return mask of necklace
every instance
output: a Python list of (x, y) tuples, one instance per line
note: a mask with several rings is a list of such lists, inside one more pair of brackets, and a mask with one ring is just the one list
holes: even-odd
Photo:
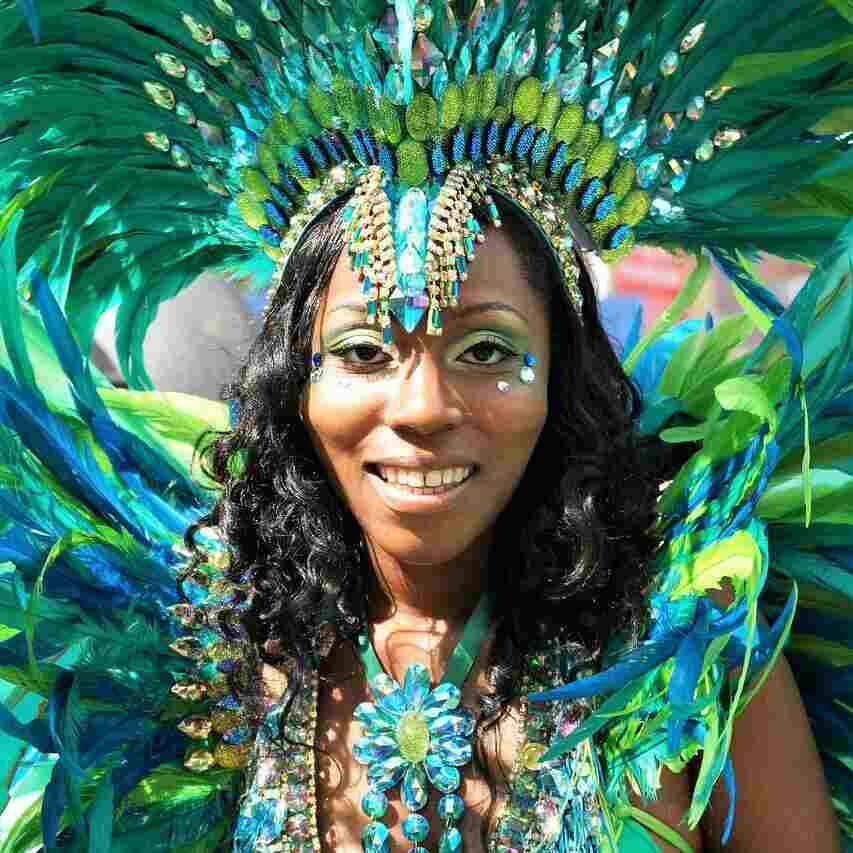
[(400, 784), (402, 803), (409, 813), (402, 823), (403, 834), (412, 845), (409, 853), (427, 853), (421, 844), (430, 834), (430, 823), (422, 813), (428, 802), (430, 786), (440, 793), (437, 812), (444, 825), (438, 853), (461, 853), (462, 837), (457, 825), (464, 814), (464, 802), (457, 792), (461, 782), (460, 769), (472, 759), (471, 739), (477, 722), (471, 711), (461, 706), (461, 688), (476, 659), (489, 624), (489, 598), (484, 595), (467, 622), (460, 640), (450, 657), (444, 677), (434, 688), (428, 670), (420, 664), (409, 665), (401, 686), (385, 672), (365, 632), (358, 637), (359, 654), (364, 664), (373, 701), (361, 703), (353, 715), (363, 728), (363, 735), (352, 748), (355, 761), (366, 766), (370, 791), (362, 798), (361, 809), (370, 820), (363, 833), (362, 844), (365, 853), (389, 853), (391, 832), (381, 820), (389, 807), (386, 792)]

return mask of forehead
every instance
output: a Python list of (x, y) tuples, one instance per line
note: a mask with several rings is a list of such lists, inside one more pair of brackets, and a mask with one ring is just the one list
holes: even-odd
[[(469, 265), (467, 280), (460, 284), (460, 305), (464, 306), (485, 302), (500, 302), (511, 306), (528, 319), (545, 312), (547, 303), (544, 293), (544, 287), (534, 288), (529, 281), (523, 260), (506, 231), (502, 229), (488, 228), (486, 235), (486, 242), (476, 246), (476, 257)], [(335, 269), (325, 298), (327, 313), (337, 306), (364, 301), (361, 284), (351, 269), (348, 253), (345, 249)], [(452, 320), (452, 309), (445, 314), (447, 320)]]

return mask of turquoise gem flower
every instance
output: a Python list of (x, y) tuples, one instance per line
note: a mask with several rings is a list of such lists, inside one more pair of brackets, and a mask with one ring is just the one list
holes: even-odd
[(356, 708), (354, 716), (363, 726), (363, 735), (354, 746), (353, 755), (356, 761), (368, 767), (368, 780), (374, 791), (384, 791), (402, 782), (401, 792), (404, 805), (411, 812), (421, 811), (427, 803), (429, 784), (445, 795), (459, 788), (461, 780), (459, 768), (471, 760), (472, 750), (470, 740), (476, 725), (475, 717), (460, 705), (461, 695), (458, 687), (445, 681), (433, 689), (428, 671), (420, 663), (408, 667), (402, 686), (383, 672), (373, 678), (369, 685), (374, 701), (362, 703)]

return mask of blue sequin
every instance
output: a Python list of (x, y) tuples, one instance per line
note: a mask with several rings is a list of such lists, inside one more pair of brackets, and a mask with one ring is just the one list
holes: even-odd
[(508, 127), (504, 141), (503, 149), (505, 154), (511, 154), (515, 146), (515, 143), (521, 130), (522, 125), (518, 120), (514, 120)]
[(495, 153), (498, 147), (500, 134), (499, 126), (493, 118), (486, 124), (485, 139), (485, 150), (487, 158), (491, 158)]
[(517, 159), (524, 159), (530, 151), (533, 145), (535, 138), (536, 130), (535, 126), (531, 124), (526, 126), (518, 137), (515, 147), (515, 154)]
[(545, 158), (550, 147), (551, 140), (550, 133), (545, 129), (541, 129), (537, 135), (530, 154), (531, 163), (534, 165), (541, 163)]
[(567, 159), (568, 147), (567, 143), (560, 143), (550, 160), (547, 173), (549, 178), (555, 178), (561, 172), (565, 165)]
[(335, 134), (326, 132), (319, 138), (330, 160), (337, 164), (341, 163), (345, 159), (345, 155)]
[(458, 164), (465, 158), (466, 150), (466, 136), (464, 128), (458, 127), (453, 133), (451, 140), (451, 159), (454, 164)]
[(396, 157), (393, 148), (388, 145), (383, 143), (379, 146), (378, 159), (378, 163), (388, 177), (395, 177), (397, 168)]
[(292, 198), (298, 196), (301, 191), (299, 185), (287, 171), (282, 170), (280, 173), (279, 187)]
[(259, 231), (260, 235), (265, 242), (272, 246), (277, 247), (281, 244), (281, 235), (276, 229), (268, 225), (262, 225)]
[(357, 159), (362, 165), (366, 166), (370, 164), (370, 158), (366, 146), (362, 140), (360, 130), (355, 130), (351, 135), (350, 140), (351, 148)]
[(282, 189), (280, 185), (270, 184), (269, 189), (274, 201), (279, 208), (287, 214), (291, 215), (295, 208), (294, 204)]
[(600, 221), (606, 218), (616, 208), (616, 198), (613, 194), (609, 194), (603, 198), (596, 208), (594, 216), (594, 221)]
[(274, 224), (281, 227), (286, 227), (288, 220), (284, 213), (283, 213), (272, 200), (263, 201), (263, 207), (269, 218)]
[(631, 227), (627, 225), (622, 225), (613, 232), (610, 238), (609, 245), (609, 249), (618, 249), (629, 238), (632, 233)]
[(565, 174), (563, 178), (563, 191), (567, 193), (574, 191), (578, 186), (584, 173), (584, 162), (579, 159), (574, 161)]
[(447, 171), (448, 165), (442, 142), (436, 142), (432, 147), (430, 153), (430, 164), (432, 172), (435, 176), (442, 177)]
[(370, 164), (376, 164), (379, 162), (378, 155), (378, 147), (372, 132), (368, 129), (360, 129), (361, 138), (368, 155), (368, 160)]
[(590, 182), (581, 199), (580, 205), (580, 209), (585, 211), (594, 203), (602, 186), (601, 180), (597, 178), (593, 178)]
[(292, 164), (297, 171), (302, 177), (307, 178), (312, 177), (312, 172), (310, 164), (303, 153), (299, 149), (292, 154)]
[(482, 158), (483, 136), (483, 129), (481, 125), (476, 125), (471, 130), (468, 142), (468, 154), (471, 161), (475, 163), (479, 162)]
[(315, 139), (311, 138), (305, 142), (308, 153), (316, 168), (323, 171), (329, 168), (329, 162), (327, 157), (323, 150)]

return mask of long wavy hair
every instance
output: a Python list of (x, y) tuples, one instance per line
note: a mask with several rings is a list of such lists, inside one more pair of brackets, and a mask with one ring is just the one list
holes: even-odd
[[(553, 637), (580, 644), (593, 659), (616, 630), (637, 637), (644, 621), (643, 589), (658, 541), (653, 528), (659, 481), (667, 476), (656, 450), (637, 441), (633, 426), (641, 403), (602, 326), (595, 291), (585, 271), (579, 281), (584, 300), (581, 320), (565, 295), (558, 270), (532, 226), (509, 210), (502, 210), (504, 220), (531, 287), (547, 294), (551, 320), (551, 363), (548, 417), (525, 472), (500, 520), (487, 574), (494, 593), (495, 640), (487, 666), (489, 689), (480, 699), (480, 722), (489, 726), (517, 695), (526, 657)], [(330, 212), (304, 235), (271, 299), (261, 331), (235, 381), (223, 392), (239, 413), (233, 428), (210, 439), (200, 451), (204, 471), (220, 488), (213, 509), (187, 533), (187, 544), (203, 559), (193, 537), (199, 527), (218, 527), (230, 552), (230, 577), (249, 583), (250, 594), (240, 616), (249, 664), (295, 662), (287, 693), (292, 700), (308, 667), (316, 665), (319, 639), (331, 628), (339, 640), (352, 642), (365, 627), (371, 568), (359, 526), (335, 491), (299, 416), (299, 401), (310, 371), (312, 329), (319, 302), (344, 247), (340, 206)]]

